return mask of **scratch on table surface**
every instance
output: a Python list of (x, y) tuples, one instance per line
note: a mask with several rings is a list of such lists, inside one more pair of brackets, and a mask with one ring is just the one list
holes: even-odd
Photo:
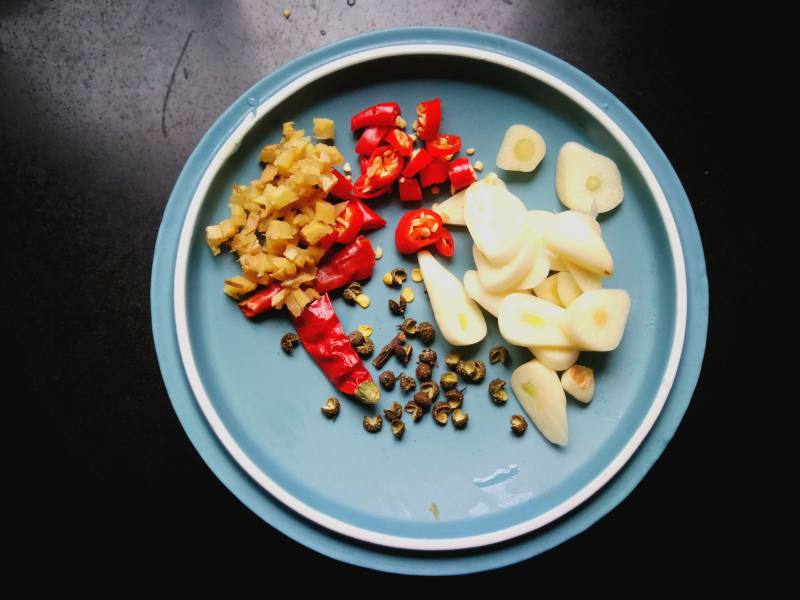
[(162, 116), (161, 123), (162, 133), (164, 137), (167, 137), (166, 122), (166, 110), (169, 98), (174, 84), (177, 71), (185, 54), (194, 31), (193, 29), (188, 34), (173, 70), (167, 88), (162, 107)]

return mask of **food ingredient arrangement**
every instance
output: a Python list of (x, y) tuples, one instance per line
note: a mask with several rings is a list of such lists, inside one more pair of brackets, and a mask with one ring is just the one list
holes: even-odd
[[(530, 349), (533, 358), (512, 371), (510, 387), (523, 409), (545, 438), (557, 445), (567, 445), (566, 393), (581, 402), (591, 402), (596, 387), (593, 370), (577, 364), (580, 351), (610, 351), (620, 345), (631, 302), (624, 289), (603, 289), (603, 280), (614, 273), (614, 263), (595, 216), (613, 209), (624, 199), (620, 173), (612, 160), (574, 142), (565, 143), (558, 154), (555, 187), (558, 198), (569, 210), (558, 213), (528, 209), (493, 172), (478, 180), (483, 164), (460, 156), (461, 137), (441, 132), (442, 102), (437, 98), (419, 103), (410, 134), (398, 103), (388, 102), (367, 107), (350, 118), (361, 173), (353, 182), (352, 169), (332, 142), (335, 135), (333, 120), (314, 118), (313, 140), (290, 122), (284, 124), (281, 141), (263, 147), (258, 160), (264, 165), (259, 179), (232, 189), (229, 218), (206, 228), (206, 240), (214, 256), (224, 247), (236, 254), (243, 273), (225, 280), (223, 291), (238, 302), (241, 312), (249, 319), (270, 310), (288, 309), (296, 332), (285, 333), (279, 345), (290, 356), (299, 342), (339, 392), (372, 406), (396, 386), (412, 398), (403, 405), (395, 401), (379, 415), (363, 417), (363, 428), (372, 434), (382, 429), (384, 417), (398, 440), (405, 433), (404, 412), (416, 423), (429, 411), (435, 423), (465, 429), (470, 415), (463, 409), (466, 386), (482, 383), (487, 369), (482, 360), (463, 360), (455, 348), (480, 343), (488, 332), (483, 310), (495, 317), (505, 342)], [(411, 282), (422, 282), (437, 324), (419, 323), (405, 314), (416, 295), (404, 269), (396, 268), (382, 276), (383, 284), (401, 289), (398, 299), (389, 300), (388, 311), (404, 319), (393, 337), (371, 360), (379, 371), (393, 358), (407, 368), (414, 352), (412, 340), (422, 343), (412, 375), (384, 369), (378, 378), (380, 389), (362, 360), (376, 350), (369, 325), (345, 335), (328, 293), (340, 290), (342, 299), (366, 309), (372, 304), (363, 287), (384, 251), (372, 246), (365, 233), (388, 225), (366, 202), (396, 189), (401, 202), (420, 202), (427, 187), (436, 195), (447, 181), (452, 195), (442, 203), (406, 211), (395, 226), (395, 246), (401, 254), (416, 254), (419, 265), (411, 273)], [(546, 156), (545, 140), (528, 125), (511, 125), (500, 146), (495, 164), (506, 171), (532, 172)], [(457, 251), (448, 227), (465, 226), (473, 243), (471, 251), (476, 268), (457, 278), (435, 255), (449, 259)], [(439, 360), (431, 345), (437, 330), (452, 347), (437, 383), (433, 374)], [(509, 395), (504, 379), (488, 382), (488, 397), (495, 405), (506, 405)], [(322, 415), (335, 420), (342, 408), (339, 399), (331, 396), (321, 408)], [(490, 363), (509, 363), (507, 348), (493, 347), (486, 356)], [(509, 419), (512, 433), (522, 436), (528, 427), (524, 416), (516, 414)]]

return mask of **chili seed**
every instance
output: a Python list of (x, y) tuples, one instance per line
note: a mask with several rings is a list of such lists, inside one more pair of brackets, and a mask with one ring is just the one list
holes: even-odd
[(411, 277), (414, 282), (421, 282), (423, 279), (422, 273), (420, 268), (413, 268)]
[(401, 299), (408, 303), (412, 302), (414, 299), (414, 293), (413, 289), (409, 288), (404, 288), (401, 292)]
[(362, 293), (362, 294), (357, 295), (355, 300), (361, 307), (366, 309), (370, 304), (370, 299), (367, 295)]

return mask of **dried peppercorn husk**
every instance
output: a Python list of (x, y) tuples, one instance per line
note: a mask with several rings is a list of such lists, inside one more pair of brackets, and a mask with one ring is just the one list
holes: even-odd
[(393, 401), (392, 406), (383, 410), (385, 417), (390, 421), (394, 421), (401, 418), (403, 409), (402, 405), (395, 401)]
[(389, 299), (388, 302), (389, 309), (392, 314), (399, 315), (404, 315), (407, 304), (404, 298), (400, 297), (399, 300)]
[(445, 359), (445, 363), (450, 370), (458, 372), (457, 370), (458, 364), (462, 362), (461, 357), (459, 353), (455, 351), (450, 351)]
[(437, 356), (436, 352), (430, 348), (425, 348), (420, 352), (418, 357), (421, 362), (427, 363), (432, 366), (436, 366)]
[(455, 388), (458, 382), (458, 376), (454, 373), (449, 371), (442, 374), (440, 378), (440, 387), (446, 391)]
[(389, 273), (391, 280), (391, 285), (395, 287), (400, 287), (406, 281), (407, 277), (406, 271), (401, 268), (395, 268)]
[(401, 390), (406, 393), (415, 389), (416, 389), (416, 380), (409, 376), (401, 373), (401, 374), (398, 380)]
[(367, 339), (362, 332), (358, 331), (359, 330), (354, 330), (348, 334), (348, 338), (351, 344), (354, 348), (361, 345), (365, 343)]
[(447, 402), (438, 402), (433, 406), (431, 410), (432, 416), (436, 423), (443, 426), (447, 424), (449, 414), (451, 410)]
[(354, 347), (358, 355), (362, 357), (369, 357), (373, 353), (374, 349), (374, 343), (371, 339), (367, 339), (361, 344)]
[(355, 305), (357, 297), (363, 293), (363, 289), (362, 285), (358, 282), (352, 282), (343, 290), (342, 294), (342, 298), (346, 301)]
[(391, 422), (391, 429), (393, 436), (397, 439), (401, 439), (405, 431), (405, 425), (402, 420), (398, 419)]
[(505, 390), (506, 382), (501, 379), (497, 378), (489, 382), (488, 391), (490, 399), (497, 405), (504, 405), (508, 399), (508, 392)]
[(452, 409), (456, 409), (461, 407), (463, 403), (464, 397), (464, 389), (461, 390), (453, 389), (445, 392), (445, 398)]
[(424, 362), (420, 362), (417, 366), (415, 371), (417, 378), (421, 381), (429, 381), (432, 376), (432, 369), (430, 365)]
[(519, 415), (513, 415), (510, 419), (511, 428), (513, 432), (517, 435), (522, 435), (526, 431), (527, 427), (527, 422), (523, 416)]
[(470, 360), (465, 361), (459, 361), (456, 367), (456, 371), (461, 375), (464, 380), (468, 382), (475, 383), (480, 382), (485, 377), (486, 369), (485, 365), (482, 361)]
[(413, 351), (413, 347), (407, 343), (400, 346), (396, 346), (394, 351), (395, 355), (400, 361), (404, 366), (408, 364), (410, 360)]
[(429, 345), (434, 341), (435, 337), (435, 332), (434, 328), (432, 324), (428, 322), (423, 322), (418, 324), (417, 329), (417, 336), (424, 344)]
[(375, 433), (381, 429), (383, 423), (383, 419), (379, 414), (374, 416), (364, 416), (362, 423), (365, 430), (371, 433)]
[(295, 346), (299, 343), (299, 338), (296, 334), (291, 332), (287, 332), (281, 339), (280, 344), (283, 351), (287, 354), (291, 355)]
[(390, 392), (394, 387), (395, 383), (397, 379), (394, 373), (390, 370), (386, 370), (379, 375), (379, 381), (383, 388)]
[(497, 346), (489, 350), (489, 359), (491, 364), (495, 364), (500, 363), (505, 364), (509, 359), (509, 353), (507, 349), (503, 346)]
[(405, 412), (411, 414), (414, 421), (417, 422), (423, 417), (424, 411), (421, 407), (412, 400), (412, 401), (407, 402), (404, 408)]
[(465, 412), (460, 409), (455, 409), (451, 415), (451, 419), (455, 428), (460, 429), (465, 428), (468, 422), (469, 418), (469, 414)]
[(340, 411), (340, 403), (338, 399), (334, 397), (328, 397), (326, 404), (321, 407), (321, 412), (327, 417), (331, 419), (335, 419), (338, 415)]
[(439, 385), (432, 381), (426, 381), (421, 384), (420, 388), (420, 392), (427, 393), (431, 400), (435, 400), (439, 395)]
[(430, 407), (432, 403), (432, 399), (427, 392), (420, 391), (415, 394), (413, 398), (414, 402), (422, 409), (426, 409)]
[(401, 324), (398, 328), (408, 336), (411, 337), (415, 336), (417, 332), (417, 321), (411, 318), (406, 318)]

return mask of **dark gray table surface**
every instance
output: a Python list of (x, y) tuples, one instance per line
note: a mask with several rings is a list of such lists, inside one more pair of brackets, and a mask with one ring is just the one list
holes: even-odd
[[(454, 1), (318, 0), (256, 2), (3, 2), (0, 6), (0, 185), (4, 198), (4, 229), (12, 236), (2, 248), (4, 340), (19, 348), (10, 380), (26, 403), (22, 430), (36, 437), (24, 452), (31, 462), (24, 497), (41, 561), (78, 559), (77, 563), (139, 573), (168, 572), (179, 558), (236, 569), (215, 571), (217, 575), (287, 572), (299, 564), (325, 579), (375, 574), (327, 559), (283, 536), (246, 509), (212, 474), (189, 443), (172, 409), (159, 373), (150, 331), (149, 277), (156, 234), (169, 193), (189, 153), (216, 117), (251, 84), (282, 64), (314, 48), (357, 33), (404, 25), (460, 26), (502, 34), (537, 46), (573, 64), (608, 88), (640, 118), (670, 158), (686, 188), (698, 218), (712, 278), (733, 273), (720, 239), (730, 217), (711, 202), (719, 193), (717, 160), (712, 152), (718, 49), (706, 37), (715, 22), (694, 9), (676, 12), (671, 3), (521, 1)], [(726, 462), (725, 444), (713, 443), (720, 407), (709, 378), (723, 369), (725, 349), (733, 345), (712, 311), (709, 352), (695, 398), (680, 428), (660, 460), (628, 499), (584, 534), (539, 557), (489, 575), (541, 577), (580, 565), (584, 572), (653, 571), (677, 559), (685, 569), (700, 569), (704, 558), (730, 544), (731, 531), (717, 509), (729, 488), (718, 467)], [(280, 13), (286, 5), (293, 10), (288, 21)]]

